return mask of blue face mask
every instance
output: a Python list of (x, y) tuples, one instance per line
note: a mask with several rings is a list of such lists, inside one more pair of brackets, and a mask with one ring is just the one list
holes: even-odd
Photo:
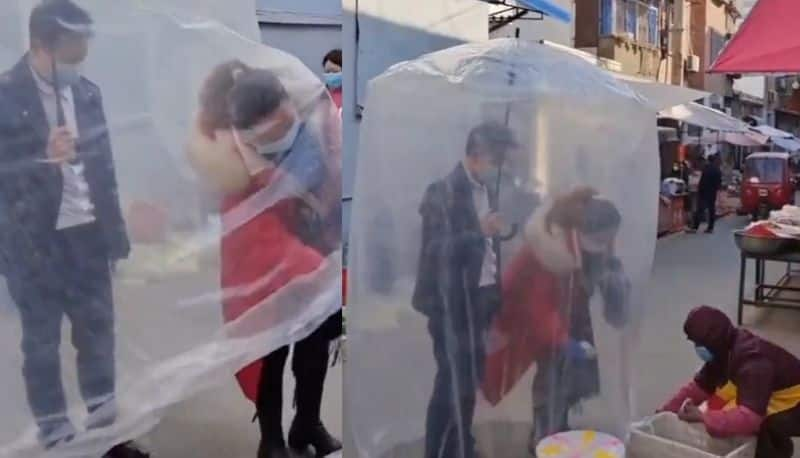
[(342, 87), (342, 72), (328, 73), (326, 72), (324, 75), (326, 86), (332, 89), (338, 89)]
[(695, 349), (698, 356), (703, 362), (708, 363), (713, 361), (714, 357), (710, 350), (703, 346), (696, 346)]

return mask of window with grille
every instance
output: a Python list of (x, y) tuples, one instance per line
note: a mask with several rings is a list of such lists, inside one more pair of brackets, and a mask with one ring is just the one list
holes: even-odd
[(654, 46), (659, 46), (660, 36), (659, 24), (660, 10), (658, 0), (599, 0), (601, 8), (600, 22), (601, 20), (601, 36), (622, 36), (632, 39), (637, 42)]

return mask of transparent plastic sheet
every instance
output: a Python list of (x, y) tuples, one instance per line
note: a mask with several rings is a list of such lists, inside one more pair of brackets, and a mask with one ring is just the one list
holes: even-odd
[[(536, 429), (538, 437), (567, 428), (560, 420), (567, 411), (570, 429), (595, 429), (624, 439), (632, 415), (635, 368), (631, 367), (655, 243), (658, 185), (656, 116), (630, 88), (603, 71), (571, 55), (537, 44), (508, 39), (452, 48), (397, 65), (371, 82), (362, 128), (351, 237), (348, 324), (347, 409), (359, 457), (473, 457), (471, 431), (481, 456), (529, 456), (529, 435)], [(508, 150), (499, 172), (482, 180), (490, 195), (490, 205), (510, 227), (500, 233), (511, 240), (495, 240), (502, 288), (494, 298), (479, 272), (493, 263), (478, 227), (480, 180), (470, 179), (464, 165), (467, 140), (474, 128), (486, 122), (510, 129), (518, 147)], [(469, 411), (473, 394), (477, 401), (471, 425)], [(588, 199), (583, 187), (590, 187), (599, 194)], [(541, 427), (534, 428), (534, 404)]]
[[(92, 15), (94, 32), (79, 88), (73, 87), (80, 163), (93, 201), (95, 223), (66, 233), (55, 228), (61, 204), (59, 177), (66, 173), (59, 165), (44, 162), (48, 125), (38, 100), (32, 70), (22, 59), (28, 47), (28, 16), (37, 1), (4, 1), (1, 7), (0, 62), (5, 72), (0, 82), (0, 153), (3, 274), (14, 294), (4, 293), (0, 303), (0, 372), (4, 394), (0, 399), (0, 457), (81, 457), (101, 455), (113, 445), (142, 435), (157, 424), (164, 408), (222, 383), (235, 384), (234, 373), (275, 349), (305, 337), (341, 308), (340, 222), (340, 163), (341, 147), (339, 117), (320, 80), (295, 57), (259, 43), (252, 0), (203, 0), (76, 1)], [(269, 178), (236, 195), (225, 195), (213, 186), (214, 165), (225, 171), (231, 160), (214, 155), (231, 149), (232, 134), (220, 135), (222, 145), (202, 136), (197, 127), (200, 89), (217, 65), (232, 59), (274, 73), (285, 88), (302, 126), (291, 152)], [(68, 416), (77, 433), (74, 439), (45, 452), (35, 418), (53, 419), (59, 383), (53, 373), (62, 379)], [(114, 299), (100, 299), (111, 236), (103, 227), (113, 227), (118, 207), (131, 245), (129, 257), (116, 263), (110, 281)], [(297, 176), (308, 156), (324, 171), (313, 186)], [(257, 235), (272, 225), (286, 236), (277, 247)], [(85, 114), (89, 109), (98, 114), (102, 102), (107, 125)], [(26, 394), (26, 378), (38, 408), (34, 416)], [(302, 270), (296, 267), (299, 249), (310, 259)], [(236, 270), (239, 264), (260, 265), (261, 272)], [(296, 227), (312, 219), (314, 228), (300, 233)], [(206, 161), (191, 160), (197, 149), (203, 150)], [(114, 397), (107, 390), (109, 376), (115, 383)], [(91, 267), (99, 280), (84, 280)], [(301, 141), (304, 155), (292, 155)], [(274, 215), (275, 223), (264, 223), (265, 215)], [(100, 406), (89, 416), (88, 404)], [(107, 133), (111, 148), (102, 146)], [(124, 245), (120, 230), (115, 241)]]

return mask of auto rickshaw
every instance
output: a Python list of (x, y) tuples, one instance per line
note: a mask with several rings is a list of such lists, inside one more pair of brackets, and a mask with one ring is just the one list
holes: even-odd
[(740, 213), (752, 215), (755, 220), (767, 219), (771, 210), (781, 209), (785, 204), (795, 204), (795, 179), (790, 169), (789, 162), (789, 154), (776, 152), (753, 153), (746, 158), (744, 176), (742, 184)]

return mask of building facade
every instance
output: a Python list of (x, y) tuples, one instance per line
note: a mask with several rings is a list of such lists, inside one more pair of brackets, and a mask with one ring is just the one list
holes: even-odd
[(691, 55), (696, 56), (697, 65), (695, 68), (699, 71), (691, 71), (688, 76), (689, 87), (709, 92), (724, 97), (732, 97), (733, 79), (727, 75), (711, 74), (707, 72), (730, 38), (736, 30), (737, 22), (741, 17), (740, 10), (732, 0), (703, 0), (705, 1), (691, 3), (690, 33), (689, 34)]
[(286, 51), (298, 57), (309, 68), (319, 74), (322, 74), (322, 60), (325, 54), (332, 49), (342, 47), (342, 6), (340, 0), (256, 0), (256, 12), (263, 42), (272, 47)]

